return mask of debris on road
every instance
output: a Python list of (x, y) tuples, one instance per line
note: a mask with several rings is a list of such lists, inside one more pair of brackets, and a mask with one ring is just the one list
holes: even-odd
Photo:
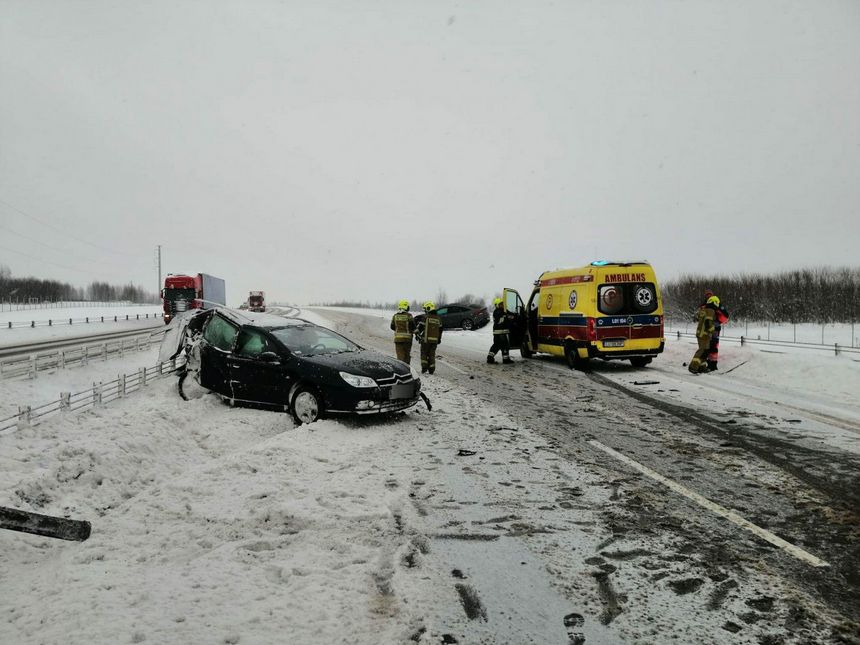
[(75, 541), (83, 541), (89, 538), (91, 531), (91, 525), (89, 521), (76, 520), (45, 515), (23, 510), (0, 506), (0, 528), (29, 533), (46, 537)]

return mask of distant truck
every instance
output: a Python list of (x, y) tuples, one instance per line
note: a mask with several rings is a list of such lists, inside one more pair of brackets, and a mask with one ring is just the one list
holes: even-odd
[(248, 301), (248, 310), (254, 312), (265, 312), (266, 309), (265, 304), (265, 293), (262, 291), (250, 291)]
[(225, 280), (207, 274), (199, 273), (194, 275), (170, 274), (166, 276), (162, 291), (163, 305), (163, 316), (165, 324), (169, 323), (176, 314), (191, 309), (207, 309), (226, 304)]

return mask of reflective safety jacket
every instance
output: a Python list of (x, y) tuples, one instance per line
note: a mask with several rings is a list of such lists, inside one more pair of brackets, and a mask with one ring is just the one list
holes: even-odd
[[(729, 318), (729, 314), (726, 307), (721, 303), (715, 307), (715, 333), (719, 335), (722, 325), (728, 322)], [(702, 302), (699, 308), (708, 306), (708, 302)], [(693, 322), (698, 322), (698, 313), (693, 318)]]
[(510, 330), (510, 324), (511, 316), (500, 307), (496, 307), (493, 312), (493, 335), (509, 334)]
[(696, 315), (697, 328), (696, 335), (699, 338), (710, 338), (713, 334), (715, 330), (716, 314), (717, 308), (712, 305), (708, 304), (699, 308)]
[(727, 310), (724, 305), (720, 304), (715, 312), (715, 329), (716, 333), (720, 332), (722, 324), (727, 323), (729, 319), (729, 315)]
[(395, 332), (394, 339), (395, 343), (406, 342), (411, 343), (413, 334), (415, 330), (415, 322), (411, 313), (402, 311), (398, 311), (392, 318), (390, 328)]
[(442, 333), (442, 322), (440, 316), (434, 312), (426, 314), (423, 320), (418, 323), (418, 328), (416, 332), (416, 336), (420, 344), (440, 344)]

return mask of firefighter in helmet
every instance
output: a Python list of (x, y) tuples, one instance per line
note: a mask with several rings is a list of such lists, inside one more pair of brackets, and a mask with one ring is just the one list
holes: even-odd
[(729, 319), (729, 315), (727, 310), (718, 297), (709, 289), (705, 291), (706, 305), (712, 297), (716, 306), (714, 323), (715, 327), (714, 332), (712, 335), (707, 358), (708, 371), (714, 371), (718, 369), (719, 349), (719, 344), (721, 328)]
[(413, 317), (409, 310), (409, 303), (406, 299), (399, 301), (398, 308), (398, 312), (393, 315), (391, 322), (390, 327), (394, 332), (394, 340), (396, 355), (398, 359), (407, 363), (411, 363), (411, 356), (412, 340), (416, 325)]
[(509, 355), (510, 345), (510, 327), (513, 316), (504, 310), (502, 298), (497, 297), (494, 300), (495, 307), (493, 313), (493, 343), (487, 355), (487, 363), (491, 364), (495, 363), (495, 354), (501, 349), (504, 364), (508, 364), (513, 363)]
[(710, 296), (704, 305), (700, 306), (697, 312), (696, 317), (697, 326), (696, 335), (698, 343), (698, 348), (690, 362), (688, 368), (691, 373), (697, 374), (709, 371), (707, 360), (711, 345), (711, 341), (715, 330), (716, 313), (719, 307), (719, 299), (715, 296)]
[(436, 311), (436, 305), (431, 301), (426, 301), (423, 306), (425, 313), (424, 318), (418, 322), (415, 334), (420, 346), (421, 365), (422, 373), (426, 373), (433, 374), (435, 370), (435, 355), (437, 346), (441, 343), (442, 329), (442, 322), (440, 317)]

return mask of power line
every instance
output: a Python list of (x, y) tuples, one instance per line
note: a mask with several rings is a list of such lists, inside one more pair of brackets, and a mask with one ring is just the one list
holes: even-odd
[(5, 226), (0, 225), (0, 228), (40, 245), (52, 251), (65, 254), (73, 258), (77, 261), (82, 261), (100, 264), (100, 261), (89, 258), (79, 257), (67, 251), (49, 245), (35, 238), (30, 237)]
[(87, 274), (91, 276), (95, 272), (92, 270), (84, 270), (71, 267), (50, 261), (35, 257), (31, 255), (12, 249), (6, 247), (0, 246), (0, 249), (43, 263), (52, 265), (64, 269)]
[(66, 230), (61, 229), (40, 219), (1, 199), (0, 198), (0, 203), (20, 214), (36, 222), (61, 233), (66, 237), (71, 238), (100, 250), (123, 257), (122, 255), (116, 251), (102, 247), (93, 243), (73, 235)]

